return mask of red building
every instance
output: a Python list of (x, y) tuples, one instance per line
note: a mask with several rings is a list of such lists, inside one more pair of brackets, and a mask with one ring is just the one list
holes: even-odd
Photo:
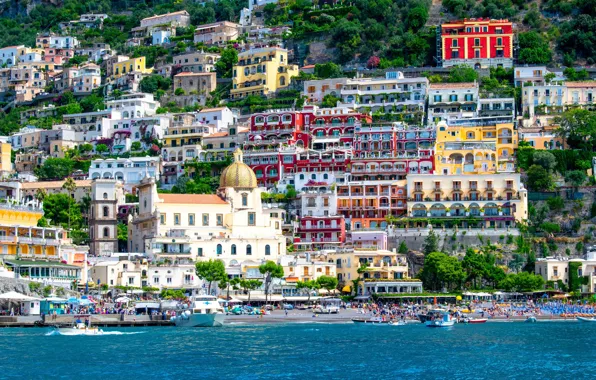
[(307, 249), (322, 248), (326, 245), (332, 245), (336, 246), (345, 243), (346, 237), (345, 218), (339, 214), (334, 216), (301, 216), (297, 232), (298, 236), (294, 240), (295, 245), (302, 249)]
[(351, 162), (351, 180), (357, 181), (372, 180), (395, 180), (404, 179), (407, 173), (432, 173), (434, 169), (434, 145), (436, 136), (433, 128), (411, 127), (398, 122), (389, 124), (370, 124), (355, 128), (353, 154)]
[(513, 30), (512, 23), (508, 20), (494, 20), (486, 18), (460, 20), (441, 25), (441, 39), (442, 61), (443, 67), (448, 67), (465, 64), (476, 68), (501, 67), (513, 67)]

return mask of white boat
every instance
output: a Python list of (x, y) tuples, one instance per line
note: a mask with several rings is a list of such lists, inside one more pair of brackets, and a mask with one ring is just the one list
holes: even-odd
[(179, 327), (219, 327), (223, 325), (225, 317), (226, 316), (224, 310), (218, 301), (216, 297), (204, 295), (202, 296), (192, 296), (190, 300), (191, 302), (190, 307), (186, 307), (178, 310), (177, 315), (170, 319)]
[(579, 322), (596, 322), (596, 318), (592, 317), (593, 318), (579, 317), (580, 316), (576, 317)]
[(454, 326), (455, 320), (449, 313), (449, 312), (441, 310), (442, 311), (435, 312), (425, 323), (427, 327), (449, 327)]
[(75, 323), (72, 327), (62, 328), (57, 328), (56, 331), (61, 335), (103, 335), (103, 330), (96, 328), (98, 327), (88, 326), (84, 323)]

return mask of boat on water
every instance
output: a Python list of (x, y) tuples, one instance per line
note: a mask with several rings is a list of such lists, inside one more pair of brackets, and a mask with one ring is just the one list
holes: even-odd
[(580, 322), (596, 322), (596, 318), (593, 317), (591, 318), (577, 316), (576, 319)]
[(527, 323), (536, 323), (537, 321), (536, 317), (532, 316), (528, 316), (525, 321)]
[(428, 314), (432, 314), (428, 320), (424, 323), (428, 327), (451, 327), (455, 325), (455, 320), (448, 311), (441, 310), (439, 311), (432, 311)]
[(390, 320), (385, 320), (380, 317), (373, 317), (369, 318), (352, 318), (353, 323), (373, 324), (389, 324)]
[(226, 315), (223, 308), (218, 301), (216, 297), (205, 295), (195, 296), (190, 297), (190, 306), (186, 305), (177, 311), (176, 316), (171, 318), (177, 327), (219, 327), (223, 325)]
[(58, 334), (63, 335), (103, 335), (103, 330), (96, 328), (98, 327), (90, 326), (82, 322), (77, 322), (72, 327), (60, 328), (56, 328), (55, 330)]
[(486, 318), (467, 318), (463, 321), (466, 323), (471, 324), (480, 324), (485, 323), (489, 320)]

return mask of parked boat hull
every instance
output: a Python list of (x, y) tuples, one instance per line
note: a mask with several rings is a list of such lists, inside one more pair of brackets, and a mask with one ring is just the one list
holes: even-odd
[(579, 322), (596, 322), (596, 318), (577, 317), (576, 317)]
[(176, 316), (175, 323), (177, 327), (220, 327), (224, 325), (225, 314), (221, 313), (203, 314), (199, 313), (195, 313), (195, 314)]
[(450, 321), (434, 320), (436, 321), (429, 321), (425, 322), (425, 325), (428, 327), (438, 328), (445, 327), (450, 327), (454, 326), (455, 322), (455, 321), (452, 320)]
[(103, 335), (103, 330), (98, 329), (94, 328), (90, 329), (65, 328), (64, 328), (58, 328), (60, 329), (56, 329), (57, 333), (61, 335), (72, 336), (78, 336), (83, 335), (88, 336)]
[(487, 319), (471, 319), (466, 323), (473, 324), (477, 324), (486, 323), (487, 321)]

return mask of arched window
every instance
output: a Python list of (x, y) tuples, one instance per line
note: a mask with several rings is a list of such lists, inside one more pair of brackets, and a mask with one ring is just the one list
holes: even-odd
[(282, 87), (286, 85), (286, 78), (282, 76), (281, 78), (280, 76), (280, 86)]
[(135, 139), (139, 139), (140, 137), (140, 133), (139, 132), (135, 132)]
[(103, 199), (106, 200), (108, 199), (108, 194), (104, 192), (103, 195)]
[(109, 217), (109, 208), (106, 206), (104, 206), (103, 209), (103, 216), (105, 217)]
[(242, 194), (242, 206), (246, 207), (248, 203), (248, 198), (247, 194)]
[(247, 244), (246, 251), (246, 255), (252, 255), (252, 248), (250, 244), (248, 246)]
[(311, 174), (311, 178), (312, 180), (316, 180), (316, 174)]
[(231, 255), (236, 255), (237, 251), (236, 249), (236, 245), (234, 243), (231, 247)]
[(301, 179), (299, 180), (304, 180), (305, 177), (304, 174), (300, 174), (299, 178)]
[(220, 244), (218, 244), (216, 250), (217, 255), (221, 255), (222, 253), (222, 245)]
[(128, 111), (124, 111), (122, 114), (122, 117), (125, 118), (129, 118), (129, 113)]
[(265, 250), (265, 255), (270, 255), (271, 253), (270, 245), (266, 245)]
[(323, 177), (323, 179), (328, 179), (328, 174), (324, 174)]
[(109, 235), (109, 229), (108, 227), (104, 227), (103, 232), (103, 237), (105, 238), (109, 238), (110, 236), (109, 237), (110, 233)]

